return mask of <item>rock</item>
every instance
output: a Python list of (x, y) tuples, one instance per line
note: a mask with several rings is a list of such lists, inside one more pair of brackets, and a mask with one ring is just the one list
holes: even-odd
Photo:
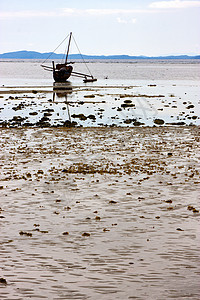
[(69, 232), (66, 231), (66, 232), (61, 233), (64, 235), (69, 235)]
[(84, 237), (89, 237), (90, 235), (90, 233), (85, 232), (81, 235)]
[(134, 121), (133, 124), (135, 126), (139, 126), (144, 125), (146, 124), (139, 121)]
[(37, 174), (44, 174), (44, 171), (42, 170), (38, 170)]
[(194, 108), (194, 105), (190, 104), (192, 105), (187, 106), (186, 109), (189, 109)]
[(83, 114), (76, 114), (78, 115), (74, 114), (70, 117), (77, 118), (78, 118), (82, 121), (88, 120), (87, 119), (87, 117)]
[(113, 200), (111, 200), (110, 199), (109, 204), (116, 204), (117, 202)]
[(66, 208), (65, 206), (65, 210), (69, 211), (70, 209), (71, 211), (71, 207), (67, 206)]
[(93, 95), (84, 95), (84, 98), (95, 98), (95, 95), (91, 94)]
[(94, 120), (96, 120), (96, 119), (95, 115), (89, 115), (87, 118)]
[(189, 210), (193, 210), (195, 208), (193, 206), (189, 205), (188, 205), (187, 209)]
[(32, 237), (32, 233), (21, 231), (18, 233), (21, 235), (25, 235), (29, 237)]
[(156, 119), (155, 118), (154, 123), (158, 125), (163, 125), (165, 123), (164, 120), (160, 119)]
[(127, 119), (125, 120), (124, 121), (125, 124), (129, 124), (133, 121), (131, 119)]
[(167, 210), (173, 210), (175, 208), (173, 207), (168, 207)]
[(126, 108), (130, 107), (134, 107), (135, 105), (136, 104), (128, 103), (124, 103), (120, 105), (122, 106), (120, 107)]
[(5, 278), (0, 278), (0, 284), (8, 285), (7, 284), (7, 282)]
[(176, 125), (181, 126), (185, 125), (185, 122), (181, 121), (183, 122), (174, 122), (166, 123), (169, 125)]
[(129, 102), (129, 104), (132, 103), (132, 100), (123, 100), (125, 101), (123, 102), (128, 104)]
[(38, 112), (30, 112), (29, 115), (34, 115), (32, 116), (37, 115), (38, 115)]

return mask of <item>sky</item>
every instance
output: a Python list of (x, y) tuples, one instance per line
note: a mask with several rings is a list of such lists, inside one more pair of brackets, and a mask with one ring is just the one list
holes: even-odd
[[(44, 53), (53, 51), (68, 34), (72, 32), (82, 54), (95, 55), (144, 55), (148, 56), (169, 55), (179, 55), (184, 54), (193, 55), (200, 54), (200, 0), (119, 0), (18, 0), (0, 0), (0, 53), (24, 50), (36, 51)], [(57, 49), (56, 53), (63, 53), (66, 46), (65, 42), (63, 46)], [(72, 48), (70, 53), (78, 53), (74, 43), (72, 43)]]

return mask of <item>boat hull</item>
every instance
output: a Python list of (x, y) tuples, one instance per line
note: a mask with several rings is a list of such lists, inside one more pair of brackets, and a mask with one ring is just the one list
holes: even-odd
[(66, 66), (64, 67), (63, 67), (58, 70), (55, 69), (53, 72), (53, 77), (56, 83), (57, 82), (66, 82), (67, 80), (71, 75), (73, 68), (72, 66)]

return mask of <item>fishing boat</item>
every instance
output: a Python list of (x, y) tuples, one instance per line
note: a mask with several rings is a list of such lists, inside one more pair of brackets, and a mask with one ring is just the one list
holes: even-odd
[[(92, 82), (97, 81), (97, 79), (93, 77), (88, 68), (87, 66), (87, 68), (90, 74), (88, 74), (77, 72), (75, 72), (74, 73), (72, 64), (74, 64), (74, 62), (68, 62), (69, 53), (72, 36), (72, 31), (69, 36), (69, 38), (67, 50), (64, 63), (60, 63), (56, 64), (54, 63), (56, 62), (52, 61), (52, 67), (47, 66), (43, 64), (41, 65), (45, 70), (54, 72), (53, 73), (53, 76), (55, 83), (65, 83), (69, 78), (71, 76), (83, 78), (84, 83), (88, 82)], [(79, 52), (80, 54), (84, 62), (85, 62), (82, 55), (81, 54), (79, 50)], [(51, 54), (45, 61), (54, 53), (53, 51)], [(57, 46), (56, 50), (58, 48)], [(60, 46), (62, 43), (59, 45)]]

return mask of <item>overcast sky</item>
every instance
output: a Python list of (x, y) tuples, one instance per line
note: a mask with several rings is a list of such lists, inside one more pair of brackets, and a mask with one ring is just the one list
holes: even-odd
[[(30, 50), (42, 52), (52, 52), (60, 42), (72, 31), (78, 45), (82, 54), (105, 55), (114, 54), (145, 55), (154, 56), (159, 55), (182, 54), (200, 54), (200, 0), (168, 0), (164, 1), (144, 0), (56, 0), (0, 0), (0, 53), (23, 50)], [(78, 53), (72, 43), (72, 49), (71, 53)], [(55, 52), (61, 53), (65, 50), (61, 48)]]

